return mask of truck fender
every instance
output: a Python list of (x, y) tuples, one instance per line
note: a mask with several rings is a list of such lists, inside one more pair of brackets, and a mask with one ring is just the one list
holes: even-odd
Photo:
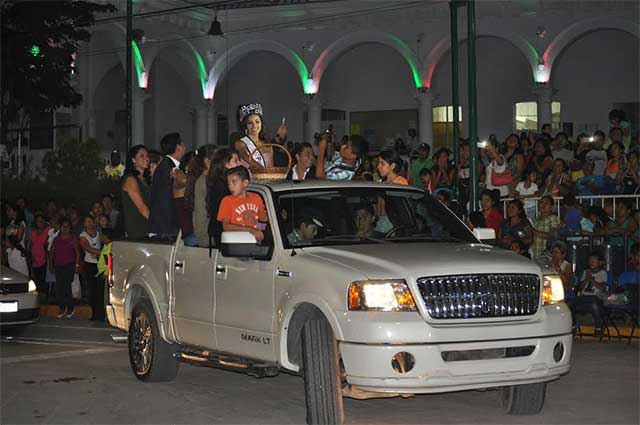
[(124, 309), (125, 313), (127, 330), (129, 329), (131, 321), (131, 313), (137, 301), (144, 298), (149, 299), (153, 307), (160, 333), (163, 339), (170, 343), (173, 343), (168, 337), (168, 333), (166, 328), (167, 324), (161, 312), (162, 310), (158, 299), (148, 282), (139, 268), (131, 271), (127, 280), (126, 296)]
[(299, 294), (287, 300), (285, 304), (278, 310), (284, 312), (279, 321), (278, 327), (279, 343), (279, 362), (286, 369), (294, 371), (299, 371), (299, 365), (295, 363), (300, 361), (298, 357), (301, 345), (299, 341), (303, 324), (309, 319), (314, 317), (323, 316), (330, 325), (337, 340), (343, 340), (343, 335), (334, 311), (326, 301), (315, 294), (306, 293), (304, 294)]

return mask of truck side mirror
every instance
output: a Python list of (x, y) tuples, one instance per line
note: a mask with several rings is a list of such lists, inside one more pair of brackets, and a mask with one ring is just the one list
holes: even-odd
[(475, 228), (473, 231), (474, 236), (481, 241), (492, 241), (496, 239), (495, 230), (492, 228)]
[(220, 252), (224, 257), (249, 258), (260, 260), (267, 260), (271, 258), (272, 252), (272, 247), (270, 246), (259, 245), (254, 237), (250, 232), (240, 231), (227, 231), (223, 233), (222, 231)]

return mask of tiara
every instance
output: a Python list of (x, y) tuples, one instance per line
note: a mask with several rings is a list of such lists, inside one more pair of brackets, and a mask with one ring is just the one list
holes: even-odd
[(251, 103), (253, 104), (244, 105), (240, 107), (240, 113), (239, 115), (240, 121), (244, 121), (244, 119), (248, 116), (252, 114), (257, 114), (261, 116), (263, 115), (262, 105), (258, 103)]

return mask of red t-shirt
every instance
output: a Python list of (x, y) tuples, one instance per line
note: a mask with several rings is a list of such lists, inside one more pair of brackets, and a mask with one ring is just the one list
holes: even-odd
[(501, 226), (503, 219), (502, 215), (498, 209), (494, 207), (490, 211), (486, 217), (485, 215), (486, 226), (494, 229), (497, 236), (498, 231)]
[(36, 229), (32, 229), (30, 237), (32, 244), (32, 249), (31, 247), (33, 261), (32, 266), (37, 268), (42, 266), (46, 264), (46, 250), (45, 246), (47, 242), (48, 238), (49, 227), (47, 225), (42, 232), (38, 233)]
[(221, 222), (225, 219), (228, 219), (230, 224), (238, 225), (247, 227), (258, 228), (259, 221), (266, 222), (267, 217), (264, 205), (260, 196), (254, 193), (248, 192), (246, 198), (233, 195), (228, 195), (223, 198), (218, 211), (217, 220)]

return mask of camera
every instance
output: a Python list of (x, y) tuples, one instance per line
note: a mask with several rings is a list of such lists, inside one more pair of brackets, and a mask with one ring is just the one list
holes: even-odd
[(333, 125), (329, 125), (329, 127), (323, 132), (318, 132), (314, 133), (314, 142), (317, 146), (324, 135), (330, 136), (329, 137), (329, 141), (331, 141), (331, 137), (333, 134)]

